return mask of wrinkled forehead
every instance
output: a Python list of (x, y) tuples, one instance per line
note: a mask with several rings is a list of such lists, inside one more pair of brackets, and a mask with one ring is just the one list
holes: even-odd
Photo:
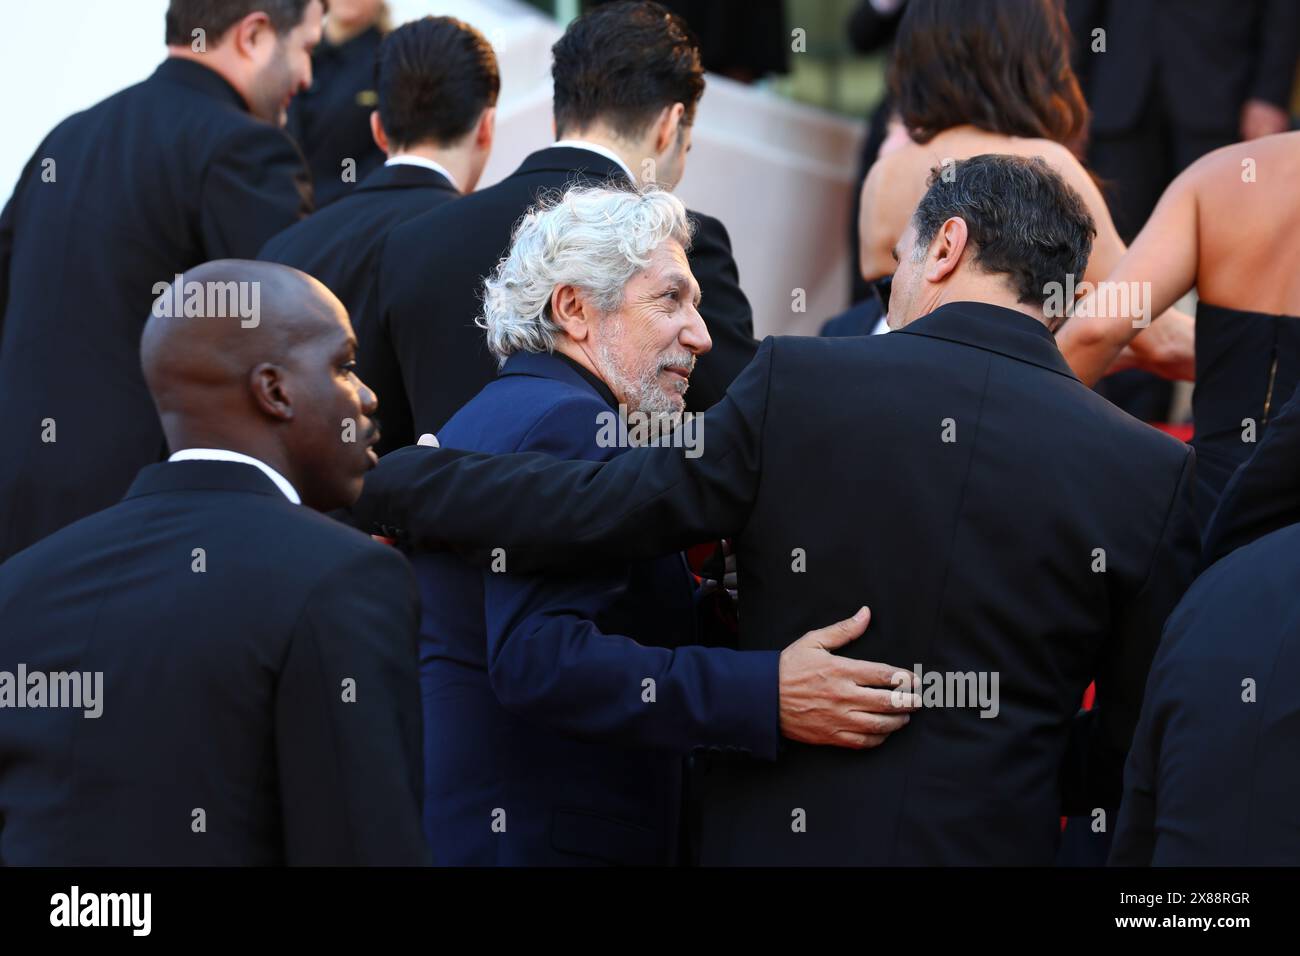
[(674, 279), (684, 281), (693, 287), (697, 286), (687, 255), (682, 244), (675, 239), (669, 238), (652, 251), (649, 263), (640, 273), (652, 281), (668, 281)]

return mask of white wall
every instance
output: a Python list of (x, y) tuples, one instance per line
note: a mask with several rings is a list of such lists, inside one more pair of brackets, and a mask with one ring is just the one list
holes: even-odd
[[(755, 333), (814, 332), (822, 320), (844, 307), (847, 282), (847, 230), (859, 136), (857, 125), (711, 75), (695, 128), (687, 174), (678, 192), (689, 205), (721, 219), (730, 232), (743, 286), (755, 308)], [(167, 0), (42, 0), (8, 4), (6, 28), (0, 32), (0, 88), (5, 88), (4, 137), (0, 139), (0, 195), (7, 197), (23, 166), (49, 129), (63, 118), (150, 74), (164, 54), (163, 23)], [(482, 184), (486, 186), (508, 174), (525, 155), (551, 141), (549, 48), (561, 31), (558, 24), (511, 0), (389, 0), (395, 23), (427, 13), (456, 15), (480, 28), (494, 43), (503, 67), (497, 147)], [(806, 312), (791, 311), (795, 289), (805, 290)]]

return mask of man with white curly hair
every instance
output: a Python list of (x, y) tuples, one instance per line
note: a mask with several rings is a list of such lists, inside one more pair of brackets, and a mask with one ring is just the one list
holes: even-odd
[(576, 187), (533, 208), (516, 230), (511, 251), (485, 285), (484, 312), (477, 323), (486, 330), (489, 349), (503, 367), (513, 354), (555, 352), (602, 380), (614, 397), (632, 413), (666, 416), (681, 412), (696, 358), (711, 349), (711, 339), (698, 310), (701, 294), (687, 259), (692, 230), (682, 203), (668, 192)]
[[(723, 646), (708, 626), (711, 616), (680, 553), (644, 562), (569, 568), (546, 577), (511, 574), (509, 553), (501, 551), (486, 572), (445, 553), (412, 556), (422, 594), (421, 665), (425, 736), (425, 829), (437, 863), (455, 865), (671, 864), (679, 860), (683, 758), (695, 747), (721, 748), (775, 760), (782, 732), (801, 741), (871, 747), (905, 724), (913, 699), (880, 689), (898, 669), (830, 654), (865, 630), (865, 615), (811, 632), (782, 652), (740, 652)], [(455, 414), (438, 435), (443, 446), (491, 452), (540, 451), (565, 459), (608, 460), (623, 449), (602, 439), (610, 414), (669, 416), (681, 411), (695, 359), (711, 346), (697, 307), (701, 293), (687, 261), (691, 230), (684, 206), (668, 192), (576, 187), (533, 208), (517, 225), (511, 250), (487, 281), (481, 323), (501, 374)]]

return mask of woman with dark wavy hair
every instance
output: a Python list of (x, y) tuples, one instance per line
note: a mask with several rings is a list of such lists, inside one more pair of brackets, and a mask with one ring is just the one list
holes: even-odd
[[(909, 0), (896, 39), (890, 71), (891, 90), (906, 138), (892, 137), (863, 182), (860, 223), (862, 275), (869, 281), (891, 274), (896, 266), (893, 252), (936, 166), (986, 153), (1041, 157), (1083, 197), (1098, 229), (1087, 271), (1076, 283), (1103, 281), (1125, 252), (1101, 192), (1070, 146), (1079, 144), (1087, 124), (1088, 109), (1070, 63), (1070, 32), (1059, 0)], [(1172, 309), (1137, 337), (1112, 370), (1135, 363), (1169, 377), (1192, 377), (1191, 318)]]

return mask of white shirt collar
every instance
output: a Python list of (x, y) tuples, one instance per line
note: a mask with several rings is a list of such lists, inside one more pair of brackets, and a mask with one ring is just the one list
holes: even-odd
[(403, 165), (410, 165), (422, 167), (438, 173), (444, 176), (459, 193), (460, 187), (455, 178), (445, 167), (433, 160), (412, 154), (399, 154), (389, 157), (384, 166)]
[(630, 181), (635, 184), (637, 181), (631, 170), (620, 156), (608, 148), (600, 144), (578, 139), (565, 139), (554, 142), (553, 147), (584, 149), (596, 153), (609, 159), (617, 164), (625, 173)]
[(188, 448), (174, 453), (169, 457), (168, 462), (192, 460), (211, 460), (241, 463), (257, 467), (272, 480), (283, 494), (294, 504), (301, 504), (301, 499), (294, 486), (277, 471), (264, 462), (251, 456), (229, 450), (209, 448)]

